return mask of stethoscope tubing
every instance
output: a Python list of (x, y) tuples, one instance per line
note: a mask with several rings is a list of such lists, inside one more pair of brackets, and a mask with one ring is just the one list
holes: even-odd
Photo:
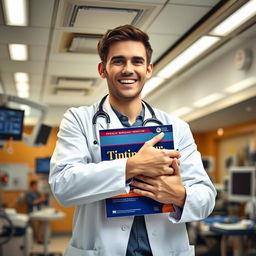
[[(98, 106), (98, 109), (94, 115), (92, 119), (93, 128), (94, 138), (93, 144), (95, 145), (99, 145), (99, 142), (97, 141), (96, 126), (97, 120), (99, 117), (103, 117), (106, 120), (107, 128), (109, 128), (110, 121), (110, 117), (108, 113), (106, 113), (103, 109), (103, 105), (108, 95), (107, 93), (101, 100)], [(146, 126), (147, 123), (151, 122), (155, 123), (159, 125), (163, 125), (163, 123), (159, 120), (157, 119), (154, 111), (150, 105), (146, 102), (143, 100), (141, 101), (145, 104), (149, 111), (151, 115), (151, 118), (149, 118), (143, 121), (142, 126)]]

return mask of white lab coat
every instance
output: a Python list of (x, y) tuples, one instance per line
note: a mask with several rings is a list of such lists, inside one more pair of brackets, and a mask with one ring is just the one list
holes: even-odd
[[(98, 145), (93, 144), (94, 138), (92, 120), (97, 108), (97, 104), (89, 107), (70, 108), (65, 114), (61, 124), (56, 147), (51, 160), (51, 170), (49, 180), (53, 194), (63, 206), (76, 206), (73, 222), (73, 231), (72, 238), (65, 254), (67, 256), (125, 256), (130, 232), (134, 217), (105, 218), (105, 203), (104, 199), (129, 192), (129, 188), (126, 184), (125, 170), (127, 159), (122, 159), (101, 162), (100, 149)], [(213, 209), (215, 200), (216, 192), (202, 165), (200, 154), (197, 150), (188, 125), (183, 121), (154, 108), (157, 118), (165, 124), (173, 124), (174, 147), (180, 150), (181, 155), (180, 164), (182, 180), (187, 193), (185, 204), (182, 211), (176, 206), (176, 213), (146, 215), (145, 219), (150, 245), (154, 256), (194, 256), (194, 248), (189, 243), (185, 223), (202, 219), (208, 216)], [(103, 108), (110, 115), (111, 121), (110, 128), (121, 128), (122, 125), (110, 105), (107, 98)], [(97, 118), (97, 135), (99, 129), (107, 129), (105, 118)], [(145, 107), (145, 119), (152, 117)], [(147, 125), (155, 125), (153, 122)]]

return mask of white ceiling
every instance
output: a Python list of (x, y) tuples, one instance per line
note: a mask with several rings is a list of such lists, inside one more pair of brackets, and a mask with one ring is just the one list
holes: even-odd
[[(92, 104), (98, 101), (101, 97), (107, 93), (107, 87), (104, 80), (100, 80), (97, 70), (97, 66), (99, 58), (96, 52), (80, 53), (75, 53), (67, 52), (67, 40), (73, 33), (104, 34), (110, 25), (124, 25), (119, 21), (122, 15), (110, 16), (106, 13), (102, 13), (102, 19), (97, 19), (93, 22), (77, 20), (74, 27), (67, 27), (64, 22), (65, 21), (69, 4), (78, 4), (120, 8), (141, 9), (146, 10), (144, 18), (136, 25), (149, 34), (154, 51), (153, 56), (153, 63), (195, 24), (215, 6), (220, 1), (216, 0), (148, 0), (111, 1), (99, 0), (95, 1), (77, 0), (45, 0), (41, 1), (35, 0), (29, 0), (30, 17), (29, 15), (30, 22), (28, 27), (17, 27), (5, 26), (3, 18), (3, 14), (0, 10), (0, 78), (3, 84), (1, 91), (9, 95), (17, 95), (13, 76), (14, 72), (28, 72), (30, 76), (30, 100), (40, 103), (48, 105), (47, 123), (58, 127), (61, 118), (65, 110), (71, 106), (88, 105)], [(66, 77), (96, 79), (87, 96), (77, 91), (60, 94), (56, 94), (57, 82), (57, 77)], [(29, 62), (10, 61), (7, 46), (8, 43), (24, 43), (29, 45)], [(26, 122), (28, 125), (31, 118), (26, 118)], [(194, 125), (196, 130), (201, 125)], [(203, 121), (201, 117), (196, 118)], [(156, 103), (154, 107), (158, 107)], [(92, 18), (95, 13), (92, 13)]]

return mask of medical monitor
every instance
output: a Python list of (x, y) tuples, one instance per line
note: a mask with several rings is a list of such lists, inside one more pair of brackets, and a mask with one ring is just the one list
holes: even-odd
[(22, 140), (23, 126), (24, 116), (24, 112), (23, 110), (15, 109), (4, 107), (0, 107), (0, 140), (8, 140), (11, 138), (14, 140), (18, 140), (16, 141)]
[(49, 174), (50, 168), (50, 159), (52, 158), (48, 157), (44, 157), (46, 158), (36, 158), (36, 168), (35, 172), (38, 174)]
[(230, 168), (229, 173), (230, 171), (230, 177), (228, 189), (228, 197), (229, 201), (238, 202), (247, 202), (251, 200), (255, 196), (256, 182), (256, 172), (255, 167), (251, 166), (243, 166), (241, 167), (234, 167)]

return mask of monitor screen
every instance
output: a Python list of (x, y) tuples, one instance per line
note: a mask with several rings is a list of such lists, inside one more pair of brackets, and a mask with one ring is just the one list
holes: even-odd
[(44, 157), (46, 158), (36, 158), (36, 173), (39, 174), (49, 174), (50, 168), (50, 159), (52, 158), (48, 157)]
[(229, 190), (228, 192), (230, 201), (241, 202), (243, 202), (250, 201), (255, 194), (256, 173), (255, 167), (246, 167), (242, 166), (244, 167), (233, 167), (230, 169), (230, 173)]
[(43, 145), (47, 144), (48, 139), (50, 135), (52, 129), (53, 128), (49, 126), (44, 124), (41, 124), (39, 131), (35, 140), (35, 144), (38, 145)]
[(8, 140), (13, 137), (13, 140), (22, 140), (23, 126), (24, 115), (24, 111), (23, 110), (7, 108), (5, 107), (0, 107), (0, 140)]

